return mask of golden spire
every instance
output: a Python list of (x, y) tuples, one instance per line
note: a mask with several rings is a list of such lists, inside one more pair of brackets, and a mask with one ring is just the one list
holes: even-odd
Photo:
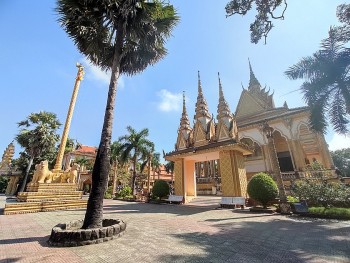
[(217, 111), (218, 115), (218, 117), (217, 115), (218, 120), (225, 117), (232, 119), (232, 117), (233, 117), (228, 104), (225, 99), (224, 96), (222, 88), (222, 86), (220, 76), (218, 71), (219, 90), (219, 102)]
[(253, 72), (251, 64), (249, 58), (248, 58), (250, 73), (250, 79), (249, 83), (248, 90), (251, 90), (255, 88), (255, 90), (258, 86), (259, 91), (261, 86), (261, 85), (255, 76), (254, 72)]
[(180, 130), (187, 130), (191, 129), (190, 124), (190, 123), (186, 108), (185, 95), (185, 91), (183, 91), (183, 107), (182, 116), (180, 120)]
[(0, 163), (0, 169), (5, 168), (6, 168), (10, 167), (14, 153), (14, 145), (12, 141), (7, 147), (4, 152), (2, 158), (1, 162)]
[(196, 120), (202, 117), (204, 117), (208, 119), (209, 120), (211, 119), (211, 115), (209, 114), (208, 109), (207, 103), (203, 95), (199, 70), (198, 73), (198, 93), (195, 112), (195, 117), (194, 117)]

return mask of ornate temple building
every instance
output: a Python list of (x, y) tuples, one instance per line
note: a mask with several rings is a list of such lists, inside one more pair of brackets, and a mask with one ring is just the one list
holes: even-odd
[(282, 107), (276, 107), (273, 98), (273, 93), (263, 88), (255, 76), (249, 62), (250, 74), (250, 79), (248, 87), (242, 90), (235, 113), (232, 113), (224, 96), (222, 84), (219, 75), (218, 92), (219, 97), (216, 118), (209, 112), (207, 103), (204, 97), (200, 77), (198, 72), (198, 93), (195, 111), (193, 128), (188, 116), (185, 103), (185, 96), (183, 102), (183, 110), (174, 151), (166, 154), (165, 158), (175, 162), (175, 195), (183, 195), (186, 202), (197, 195), (204, 194), (214, 194), (231, 197), (246, 197), (246, 189), (247, 181), (255, 174), (259, 172), (266, 172), (273, 175), (272, 154), (269, 149), (267, 139), (262, 130), (263, 123), (267, 123), (273, 130), (273, 136), (280, 170), (287, 184), (288, 179), (303, 176), (306, 166), (315, 161), (321, 163), (324, 167), (330, 169), (334, 167), (324, 136), (311, 131), (308, 122), (309, 111), (307, 107), (289, 108), (286, 101)]

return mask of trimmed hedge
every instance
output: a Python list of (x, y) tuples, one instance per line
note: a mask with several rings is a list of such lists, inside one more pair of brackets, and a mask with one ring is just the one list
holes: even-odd
[(350, 220), (350, 209), (348, 208), (334, 208), (316, 207), (311, 207), (310, 209), (309, 207), (309, 212), (312, 216), (317, 217), (323, 218), (334, 219)]
[(161, 180), (157, 180), (154, 184), (152, 191), (152, 194), (154, 197), (158, 197), (160, 199), (169, 195), (170, 187), (169, 189), (169, 184), (165, 181)]
[(272, 178), (272, 177), (265, 173), (259, 173), (255, 175), (254, 175), (248, 184), (247, 190), (250, 197), (251, 198), (258, 202), (262, 204), (264, 208), (268, 208), (267, 207), (268, 202), (274, 200), (278, 195), (278, 188), (275, 182)]

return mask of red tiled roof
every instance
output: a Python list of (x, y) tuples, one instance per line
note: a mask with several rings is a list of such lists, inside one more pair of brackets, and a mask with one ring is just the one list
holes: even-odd
[(95, 155), (97, 151), (97, 147), (88, 146), (84, 145), (80, 145), (79, 148), (78, 148), (71, 153), (78, 154), (86, 154)]

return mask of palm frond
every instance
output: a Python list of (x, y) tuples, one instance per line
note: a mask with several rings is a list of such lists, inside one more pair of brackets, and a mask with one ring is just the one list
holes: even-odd
[(345, 134), (349, 131), (348, 129), (349, 119), (345, 116), (347, 116), (345, 107), (345, 103), (343, 98), (339, 90), (334, 96), (332, 102), (329, 113), (331, 122), (335, 131), (341, 134)]

